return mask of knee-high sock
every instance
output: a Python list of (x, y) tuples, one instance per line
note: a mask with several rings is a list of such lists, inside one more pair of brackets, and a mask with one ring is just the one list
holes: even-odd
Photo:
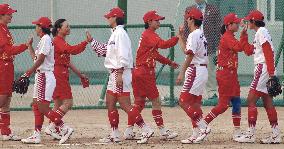
[(109, 124), (110, 123), (112, 130), (114, 130), (118, 128), (119, 120), (119, 115), (118, 110), (114, 109), (116, 110), (108, 111)]
[(0, 123), (1, 135), (7, 135), (11, 134), (11, 129), (9, 128), (10, 124), (10, 112), (8, 111), (6, 112), (0, 112)]
[(35, 131), (41, 131), (44, 120), (44, 114), (39, 111), (38, 106), (38, 105), (34, 103), (32, 106), (33, 112), (34, 112), (35, 124)]
[(253, 106), (248, 106), (248, 121), (249, 127), (255, 127), (256, 125), (257, 117), (258, 111), (257, 113), (257, 108), (254, 104)]
[(157, 126), (159, 127), (164, 126), (162, 114), (162, 111), (160, 110), (152, 110), (152, 115), (155, 121)]
[(235, 128), (240, 128), (241, 116), (241, 101), (240, 97), (234, 97), (231, 99), (232, 107), (232, 116), (233, 124)]
[(273, 128), (278, 125), (278, 121), (277, 112), (275, 108), (276, 107), (271, 107), (273, 108), (266, 108), (267, 115), (271, 126)]

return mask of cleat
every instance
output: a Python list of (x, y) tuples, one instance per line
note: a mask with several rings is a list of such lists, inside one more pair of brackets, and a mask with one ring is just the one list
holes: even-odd
[(172, 139), (177, 137), (179, 135), (175, 132), (171, 132), (170, 130), (163, 128), (160, 129), (161, 139), (163, 140)]
[(135, 133), (133, 131), (133, 126), (129, 127), (127, 127), (124, 133), (124, 136), (125, 140), (135, 140)]
[(27, 144), (38, 144), (42, 141), (41, 140), (40, 132), (36, 131), (34, 131), (33, 135), (25, 139), (21, 139), (21, 142)]
[(207, 126), (205, 129), (200, 129), (200, 133), (199, 137), (197, 137), (195, 141), (198, 142), (202, 142), (204, 139), (205, 141), (205, 139), (208, 135), (209, 133), (210, 135), (211, 129), (211, 128)]
[(72, 134), (74, 130), (71, 128), (67, 126), (63, 126), (63, 128), (60, 128), (60, 133), (62, 137), (61, 138), (59, 142), (59, 144), (63, 144), (69, 139)]
[(151, 128), (147, 127), (149, 128), (145, 128), (147, 129), (142, 133), (141, 139), (136, 142), (139, 144), (146, 144), (148, 142), (149, 138), (151, 138), (153, 136), (154, 132)]
[(60, 140), (61, 138), (60, 134), (58, 132), (55, 127), (54, 123), (50, 123), (45, 129), (45, 131), (44, 129), (45, 134), (50, 136), (54, 139), (56, 140)]

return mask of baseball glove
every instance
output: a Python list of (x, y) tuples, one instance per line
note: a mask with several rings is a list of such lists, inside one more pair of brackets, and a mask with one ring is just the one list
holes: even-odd
[(13, 82), (13, 92), (14, 92), (21, 94), (26, 94), (28, 90), (28, 88), (30, 81), (28, 77), (21, 77), (20, 79)]
[(271, 76), (273, 77), (270, 77), (266, 85), (267, 86), (268, 94), (273, 97), (274, 97), (282, 93), (281, 85), (279, 79), (275, 76)]

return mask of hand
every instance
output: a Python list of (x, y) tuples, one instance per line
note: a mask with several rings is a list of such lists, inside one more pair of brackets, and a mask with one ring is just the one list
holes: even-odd
[(116, 86), (119, 87), (123, 87), (123, 80), (122, 76), (123, 74), (122, 73), (118, 73), (118, 76), (116, 82)]
[(184, 36), (184, 32), (185, 28), (184, 30), (184, 25), (180, 25), (179, 27), (179, 31), (177, 35), (179, 38), (183, 38)]
[(246, 35), (247, 34), (247, 30), (248, 26), (246, 24), (243, 28), (242, 32), (241, 30), (241, 35)]
[(180, 72), (176, 80), (176, 84), (179, 85), (181, 84), (184, 78), (184, 73)]
[(86, 40), (88, 43), (92, 42), (93, 39), (89, 31), (87, 29), (86, 32)]
[(31, 35), (26, 43), (26, 46), (31, 47), (32, 47), (33, 39), (33, 37)]
[(81, 74), (80, 79), (81, 79), (81, 83), (83, 87), (84, 88), (89, 87), (89, 81), (88, 77), (84, 74)]
[(179, 64), (175, 63), (177, 62), (172, 62), (170, 65), (171, 67), (175, 69), (179, 68)]

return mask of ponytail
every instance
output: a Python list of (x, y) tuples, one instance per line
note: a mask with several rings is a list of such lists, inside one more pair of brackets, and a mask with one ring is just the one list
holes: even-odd
[(65, 23), (66, 19), (58, 19), (54, 24), (52, 31), (52, 34), (54, 38), (58, 33), (58, 28), (59, 30), (62, 26), (62, 25), (64, 21)]
[(223, 35), (226, 31), (226, 25), (222, 25), (221, 30), (221, 34)]

